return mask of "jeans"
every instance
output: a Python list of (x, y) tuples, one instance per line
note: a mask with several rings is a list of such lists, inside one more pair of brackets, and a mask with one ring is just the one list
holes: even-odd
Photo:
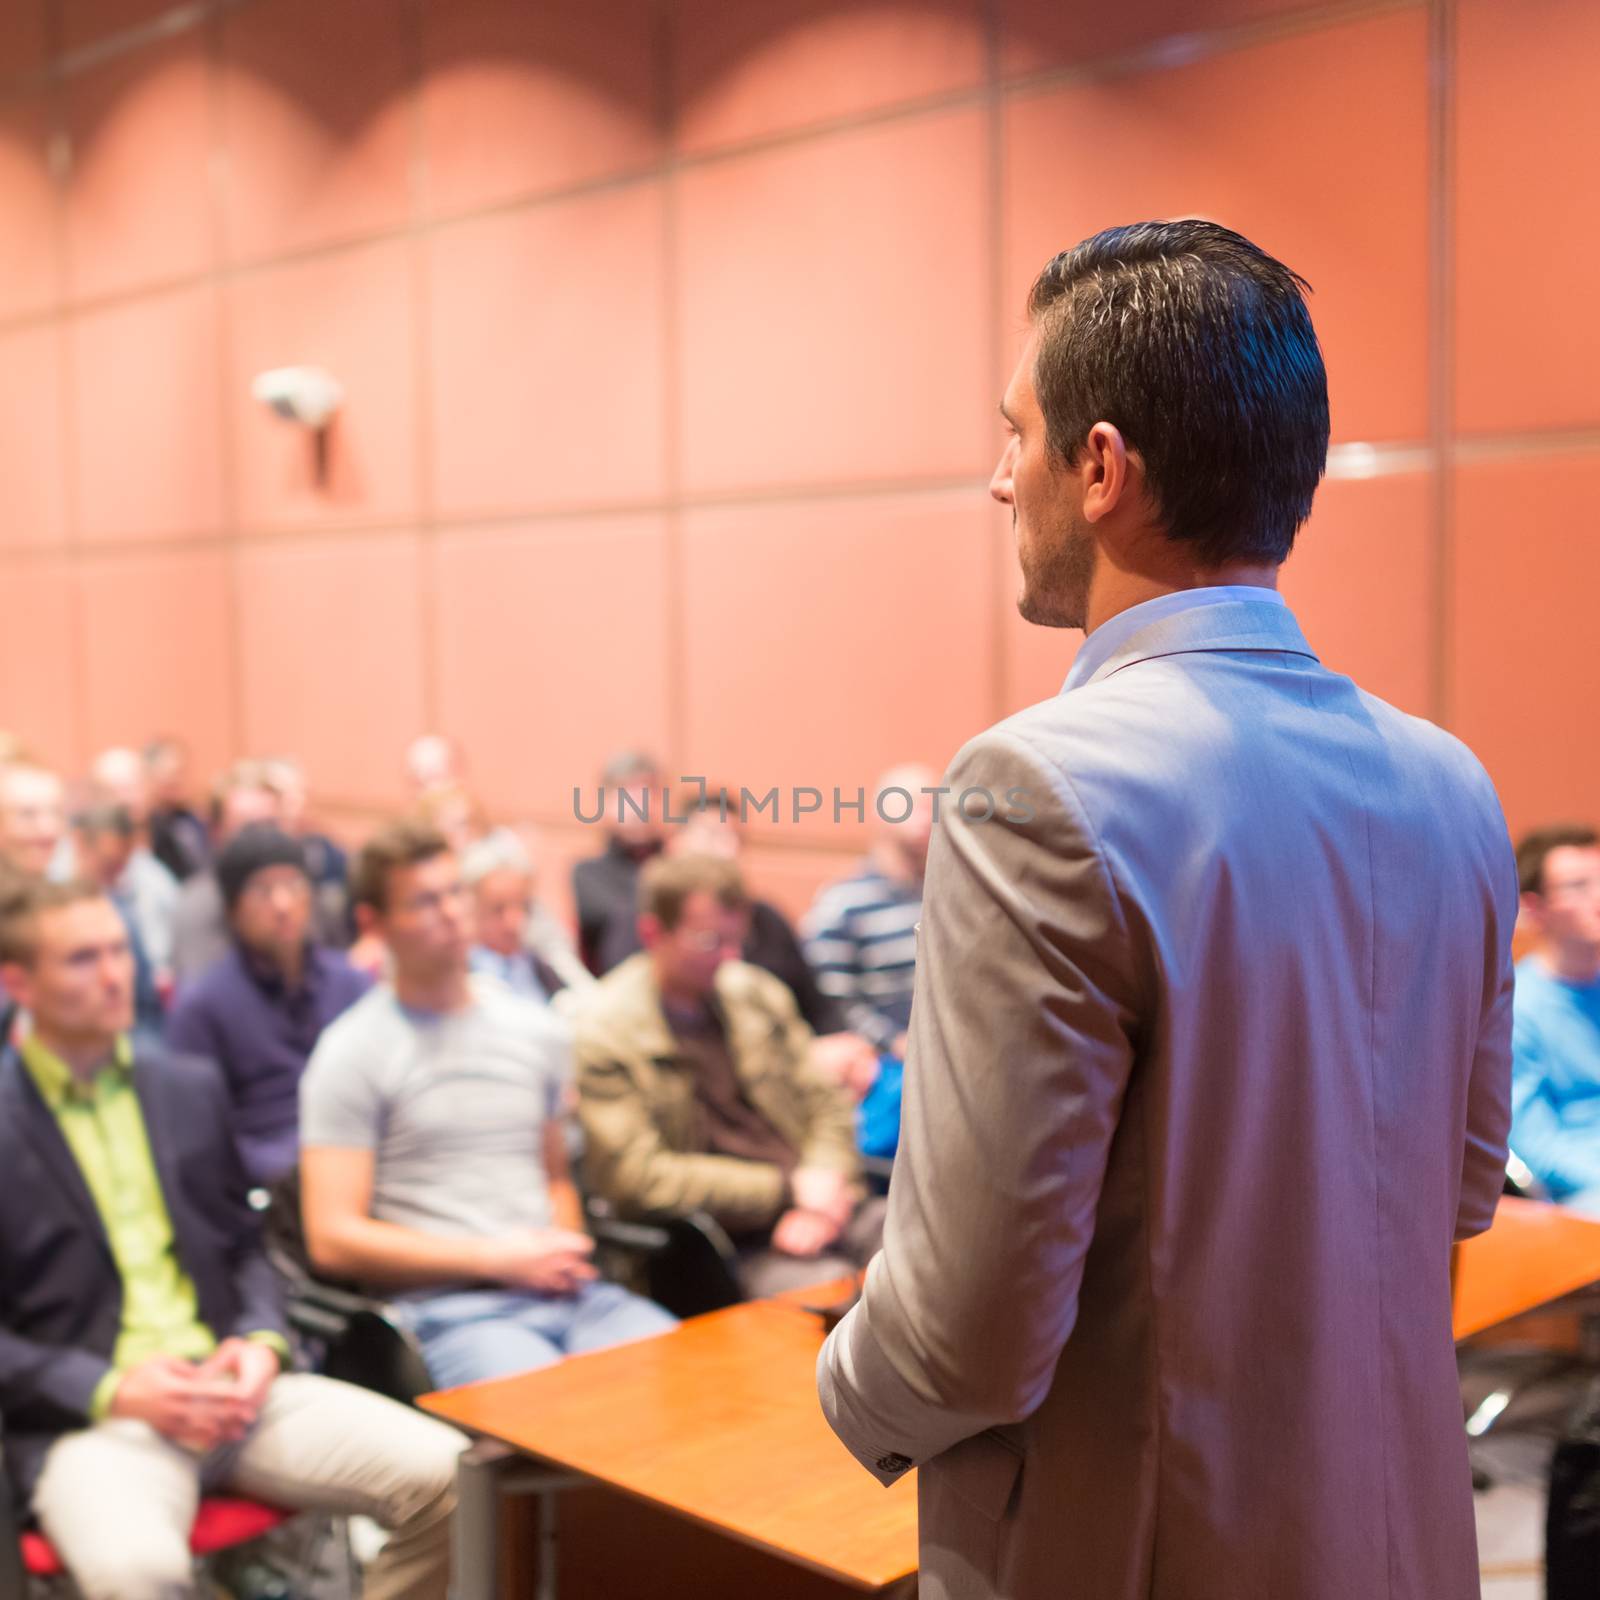
[(609, 1282), (591, 1282), (571, 1296), (549, 1296), (527, 1291), (493, 1289), (450, 1291), (403, 1300), (393, 1309), (418, 1340), (432, 1380), (442, 1388), (514, 1374), (551, 1364), (565, 1356), (604, 1348), (661, 1333), (676, 1325), (676, 1318), (652, 1302)]

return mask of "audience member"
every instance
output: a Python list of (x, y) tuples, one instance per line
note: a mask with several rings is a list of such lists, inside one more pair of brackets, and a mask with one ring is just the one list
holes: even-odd
[(879, 782), (875, 810), (877, 835), (866, 858), (852, 875), (821, 890), (802, 926), (804, 946), (823, 993), (840, 1004), (850, 1027), (887, 1055), (903, 1060), (915, 975), (916, 931), (933, 820), (932, 798), (923, 792), (939, 783), (935, 774), (913, 765), (892, 770)]
[(159, 1039), (164, 1015), (164, 991), (169, 974), (157, 971), (133, 893), (128, 888), (137, 835), (134, 819), (125, 805), (105, 802), (88, 807), (74, 815), (70, 855), (71, 871), (51, 873), (57, 879), (80, 877), (92, 882), (116, 908), (124, 923), (134, 967), (135, 1027), (139, 1034)]
[[(90, 775), (91, 805), (97, 809), (107, 805), (122, 809), (131, 820), (135, 831), (121, 878), (114, 884), (108, 884), (120, 908), (131, 915), (141, 945), (164, 995), (171, 987), (175, 926), (180, 886), (173, 874), (157, 859), (148, 843), (149, 794), (143, 759), (134, 749), (114, 748), (102, 753), (94, 762)], [(69, 862), (59, 876), (78, 875)]]
[(308, 791), (304, 772), (298, 762), (285, 758), (273, 758), (263, 762), (265, 780), (279, 798), (279, 825), (298, 840), (303, 850), (305, 868), (313, 888), (314, 923), (325, 943), (342, 948), (350, 944), (354, 931), (348, 888), (349, 860), (347, 852), (332, 837), (310, 825), (308, 817)]
[(236, 834), (219, 855), (214, 866), (234, 942), (226, 955), (180, 991), (167, 1028), (167, 1041), (174, 1050), (209, 1058), (220, 1066), (233, 1105), (232, 1126), (251, 1183), (268, 1187), (297, 1164), (299, 1138), (298, 1087), (312, 1050), (324, 1029), (364, 994), (372, 982), (340, 953), (318, 945), (312, 937), (312, 888), (302, 843), (271, 823), (254, 823)]
[[(288, 764), (246, 759), (235, 763), (219, 778), (212, 792), (211, 828), (213, 851), (220, 851), (243, 827), (267, 821), (294, 833), (297, 805)], [(225, 957), (233, 944), (227, 912), (215, 873), (209, 869), (194, 875), (181, 887), (175, 943), (174, 968), (180, 985), (193, 979)], [(343, 949), (350, 941), (347, 895), (343, 892), (313, 896), (313, 937), (324, 946)]]
[(464, 757), (457, 743), (445, 735), (423, 734), (411, 742), (405, 753), (404, 763), (406, 778), (414, 800), (419, 800), (434, 789), (449, 787), (464, 787), (467, 775)]
[(674, 855), (648, 865), (641, 881), (640, 935), (645, 948), (609, 974), (584, 998), (576, 1015), (580, 1115), (586, 1140), (584, 1168), (589, 1187), (625, 1218), (671, 1217), (706, 1211), (736, 1239), (745, 1291), (755, 1297), (837, 1276), (865, 1263), (882, 1228), (882, 1202), (863, 1201), (851, 1098), (816, 1069), (811, 1057), (812, 1036), (785, 984), (740, 959), (748, 928), (748, 901), (736, 865), (721, 857)]
[[(792, 991), (802, 1018), (814, 1032), (813, 1061), (858, 1099), (867, 1093), (878, 1074), (878, 1053), (870, 1042), (849, 1030), (841, 1004), (823, 993), (785, 914), (772, 903), (752, 897), (749, 902), (749, 927), (741, 959), (774, 974)], [(708, 791), (684, 808), (685, 822), (673, 826), (667, 841), (667, 853), (715, 856), (737, 862), (742, 855), (743, 839), (736, 797), (721, 789)]]
[(607, 844), (601, 854), (573, 865), (572, 885), (577, 911), (580, 955), (593, 974), (601, 976), (640, 949), (638, 929), (638, 885), (641, 866), (662, 851), (665, 841), (663, 818), (665, 795), (656, 761), (641, 752), (624, 752), (613, 756), (602, 771), (600, 797), (607, 834)]
[(550, 1009), (469, 972), (471, 911), (458, 860), (441, 834), (411, 820), (380, 830), (358, 856), (354, 879), (358, 920), (388, 945), (394, 979), (366, 996), (327, 1030), (312, 1056), (301, 1090), (303, 1220), (310, 1255), (321, 1270), (398, 1292), (395, 1309), (416, 1335), (435, 1382), (452, 1385), (536, 1367), (562, 1357), (662, 1331), (674, 1321), (661, 1309), (597, 1278), (576, 1191), (569, 1174), (561, 1119), (570, 1077), (571, 1031)]
[(149, 843), (153, 853), (181, 884), (210, 863), (210, 844), (206, 824), (190, 804), (187, 748), (177, 739), (162, 737), (151, 740), (144, 748), (143, 759), (147, 786)]
[[(231, 943), (222, 896), (213, 871), (208, 868), (191, 876), (181, 887), (175, 928), (174, 973), (179, 986), (191, 981), (226, 956)], [(279, 823), (281, 804), (261, 762), (247, 759), (235, 762), (218, 777), (212, 789), (209, 811), (212, 852), (220, 851), (237, 832), (254, 823)]]
[(42, 876), (48, 872), (65, 836), (66, 816), (62, 781), (52, 772), (25, 759), (0, 768), (0, 854), (25, 873)]
[(1553, 1199), (1600, 1216), (1600, 837), (1591, 826), (1559, 825), (1533, 831), (1517, 846), (1522, 920), (1533, 936), (1533, 950), (1517, 965), (1513, 1009), (1513, 1117), (1510, 1145)]
[(502, 827), (471, 844), (461, 855), (463, 880), (474, 895), (476, 943), (471, 956), (472, 969), (499, 978), (517, 992), (544, 1002), (569, 986), (588, 987), (595, 981), (573, 952), (552, 917), (537, 917), (534, 864), (527, 848), (513, 831)]
[(202, 1485), (295, 1506), (367, 1512), (395, 1531), (369, 1572), (364, 1594), (391, 1599), (446, 1596), (455, 1462), (465, 1440), (441, 1423), (372, 1393), (313, 1375), (279, 1372), (289, 1352), (275, 1277), (260, 1245), (231, 1133), (227, 1097), (210, 1062), (131, 1050), (133, 965), (121, 916), (95, 886), (39, 883), (0, 920), (0, 973), (27, 1015), (26, 1036), (0, 1058), (0, 1163), (8, 1175), (0, 1256), (0, 1410), (5, 1416), (5, 1468), (21, 1505), (31, 1508), (87, 1600), (165, 1600), (194, 1593), (188, 1534)]

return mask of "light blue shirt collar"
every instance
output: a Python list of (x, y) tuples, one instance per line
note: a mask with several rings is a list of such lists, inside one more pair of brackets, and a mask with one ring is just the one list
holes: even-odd
[(1190, 610), (1237, 601), (1266, 602), (1284, 606), (1283, 596), (1275, 590), (1253, 585), (1218, 585), (1177, 591), (1143, 602), (1118, 613), (1087, 635), (1064, 681), (1061, 692), (1065, 693), (1089, 681), (1093, 674), (1145, 627)]

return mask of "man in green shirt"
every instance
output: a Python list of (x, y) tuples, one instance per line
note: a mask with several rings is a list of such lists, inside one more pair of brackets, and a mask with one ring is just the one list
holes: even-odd
[(465, 1442), (452, 1429), (369, 1392), (312, 1375), (283, 1372), (289, 1353), (274, 1275), (261, 1250), (228, 1117), (230, 1105), (217, 1068), (199, 1058), (132, 1052), (133, 963), (122, 918), (94, 885), (39, 883), (0, 913), (0, 978), (22, 1012), (17, 1044), (0, 1056), (0, 1407), (6, 1426), (6, 1472), (89, 1600), (167, 1600), (196, 1593), (186, 1541), (201, 1492), (223, 1488), (284, 1506), (364, 1511), (395, 1531), (367, 1578), (367, 1596), (445, 1596), (455, 1457)]

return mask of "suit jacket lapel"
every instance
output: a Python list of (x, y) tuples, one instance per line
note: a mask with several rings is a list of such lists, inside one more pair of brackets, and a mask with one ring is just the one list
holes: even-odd
[(57, 1121), (15, 1049), (6, 1051), (4, 1062), (5, 1093), (17, 1125), (27, 1130), (26, 1138), (69, 1203), (78, 1210), (108, 1254), (112, 1251), (102, 1218), (75, 1157)]
[(166, 1103), (166, 1090), (157, 1071), (135, 1059), (133, 1082), (157, 1178), (172, 1230), (175, 1249), (180, 1263), (191, 1259), (185, 1247), (187, 1214), (177, 1177), (177, 1153), (172, 1138), (174, 1109)]

